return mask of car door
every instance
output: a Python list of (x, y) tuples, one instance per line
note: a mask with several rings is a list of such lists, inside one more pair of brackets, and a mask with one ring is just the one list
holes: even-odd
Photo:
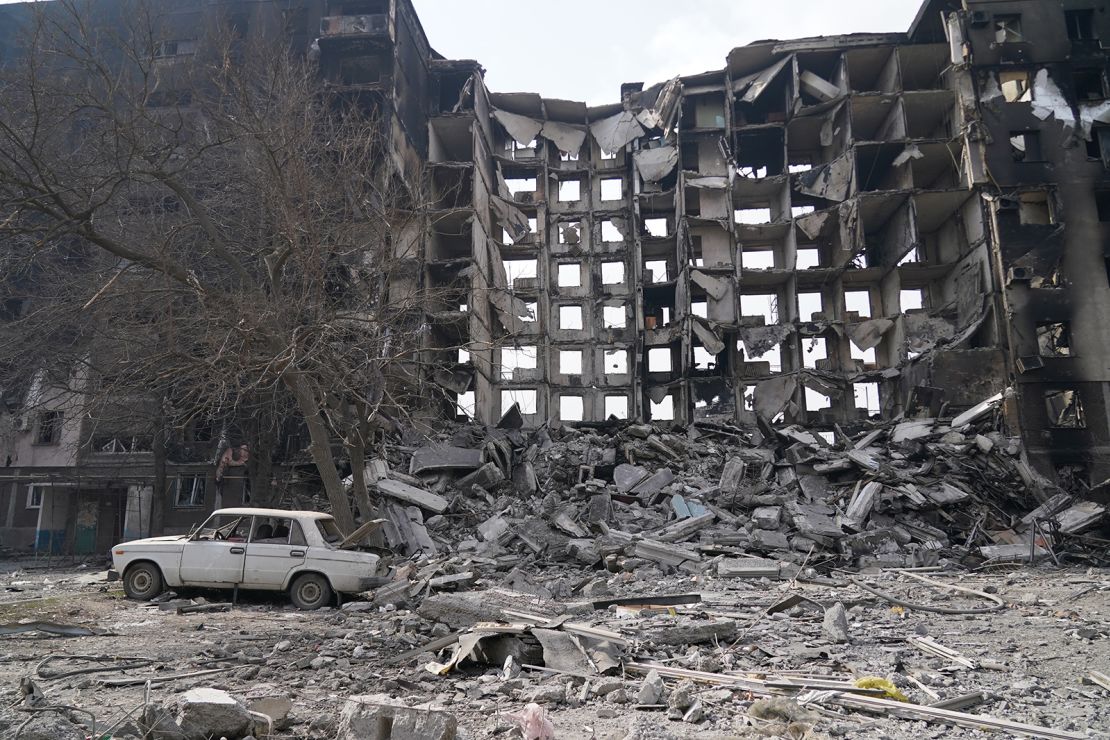
[(256, 517), (256, 524), (246, 548), (243, 586), (247, 588), (270, 589), (282, 589), (289, 573), (304, 564), (308, 547), (298, 520), (287, 518)]
[(182, 583), (189, 586), (231, 586), (241, 583), (244, 570), (247, 536), (250, 531), (252, 516), (219, 514), (211, 516), (183, 547), (179, 569)]

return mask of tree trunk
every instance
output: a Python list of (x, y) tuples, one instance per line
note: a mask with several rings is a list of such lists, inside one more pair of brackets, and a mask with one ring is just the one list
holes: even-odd
[(322, 481), (327, 496), (332, 508), (332, 513), (339, 528), (345, 534), (351, 534), (356, 528), (352, 511), (337, 470), (330, 448), (330, 434), (322, 416), (321, 407), (316, 396), (302, 376), (295, 371), (289, 371), (282, 376), (285, 383), (292, 393), (303, 416), (310, 436), (309, 450)]
[(160, 536), (164, 534), (166, 500), (169, 493), (167, 470), (166, 427), (163, 416), (159, 414), (152, 442), (153, 468), (153, 478), (149, 530), (149, 536)]
[(345, 445), (351, 465), (354, 497), (363, 523), (373, 518), (374, 508), (370, 500), (365, 475), (365, 447), (361, 441)]

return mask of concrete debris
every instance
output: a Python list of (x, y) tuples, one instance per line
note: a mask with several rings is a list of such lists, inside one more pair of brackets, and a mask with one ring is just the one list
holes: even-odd
[(339, 717), (338, 732), (335, 736), (338, 740), (453, 740), (457, 737), (458, 727), (456, 718), (450, 713), (428, 707), (410, 707), (388, 695), (355, 695), (348, 699)]

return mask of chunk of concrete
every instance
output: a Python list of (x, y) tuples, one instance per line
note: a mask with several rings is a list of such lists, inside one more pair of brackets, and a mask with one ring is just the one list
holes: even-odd
[(825, 636), (835, 643), (845, 643), (849, 641), (849, 631), (846, 610), (841, 602), (837, 602), (825, 611), (822, 626)]
[(227, 692), (210, 688), (193, 688), (182, 694), (178, 701), (177, 723), (189, 740), (207, 740), (213, 737), (224, 737), (233, 740), (245, 737), (251, 731), (252, 719), (246, 707)]
[(449, 504), (445, 498), (424, 490), (393, 479), (382, 479), (375, 484), (379, 492), (390, 497), (407, 503), (412, 504), (439, 514), (446, 510)]
[(420, 707), (410, 707), (383, 694), (351, 696), (341, 711), (336, 740), (454, 740), (457, 736), (457, 721), (454, 715), (444, 711)]
[(626, 493), (648, 477), (649, 473), (645, 468), (625, 463), (616, 466), (613, 473), (614, 481), (619, 492)]
[(450, 470), (455, 469), (472, 470), (478, 468), (482, 463), (482, 450), (445, 445), (436, 445), (419, 448), (413, 452), (410, 462), (409, 474), (415, 475), (428, 470)]
[(755, 508), (752, 512), (751, 518), (756, 527), (763, 530), (777, 530), (781, 522), (781, 507), (777, 506), (764, 506)]
[(504, 475), (500, 468), (493, 462), (489, 462), (468, 475), (460, 479), (456, 482), (456, 486), (461, 490), (466, 490), (472, 486), (476, 485), (488, 490), (500, 483), (504, 480)]

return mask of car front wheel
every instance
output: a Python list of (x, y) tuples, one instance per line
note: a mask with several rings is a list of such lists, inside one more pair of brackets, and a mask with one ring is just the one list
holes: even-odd
[(321, 608), (331, 601), (333, 594), (332, 590), (326, 578), (318, 574), (310, 573), (298, 577), (293, 583), (290, 589), (290, 596), (293, 603), (297, 608), (304, 610), (313, 610)]
[(139, 563), (128, 569), (123, 580), (124, 591), (129, 598), (142, 601), (148, 601), (163, 592), (163, 579), (158, 567), (150, 563)]

